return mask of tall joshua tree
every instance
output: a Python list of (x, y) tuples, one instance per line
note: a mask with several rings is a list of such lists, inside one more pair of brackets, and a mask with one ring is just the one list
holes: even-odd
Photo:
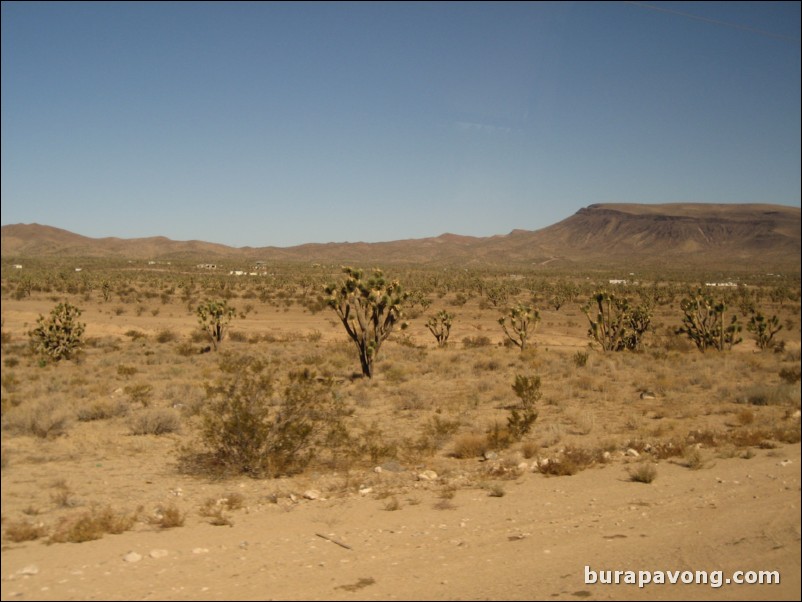
[[(330, 284), (325, 289), (328, 305), (334, 309), (357, 348), (363, 375), (372, 379), (374, 361), (381, 345), (389, 336), (402, 317), (402, 305), (408, 295), (402, 291), (398, 281), (387, 281), (380, 269), (374, 269), (371, 277), (365, 279), (362, 270), (344, 266), (345, 279), (337, 284)], [(406, 324), (400, 324), (403, 329)]]

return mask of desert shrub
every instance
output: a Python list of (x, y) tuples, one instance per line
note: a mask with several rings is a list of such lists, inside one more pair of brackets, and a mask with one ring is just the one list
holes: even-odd
[(7, 393), (12, 393), (17, 389), (19, 385), (19, 381), (15, 373), (10, 372), (6, 371), (0, 378), (0, 382), (2, 383), (2, 388), (6, 390)]
[(139, 370), (134, 366), (130, 366), (121, 364), (117, 366), (117, 374), (123, 378), (127, 379), (136, 374)]
[(22, 404), (6, 412), (6, 428), (15, 434), (30, 435), (42, 438), (52, 438), (65, 434), (72, 421), (72, 415), (59, 400), (51, 398), (43, 400)]
[(126, 331), (125, 336), (130, 337), (132, 341), (136, 341), (142, 339), (146, 339), (147, 335), (143, 332), (133, 329)]
[(478, 335), (473, 337), (468, 336), (463, 338), (462, 343), (465, 348), (478, 348), (487, 347), (491, 345), (492, 343), (489, 337), (482, 335)]
[(534, 408), (535, 403), (539, 400), (542, 394), (540, 390), (541, 381), (539, 376), (525, 376), (518, 374), (512, 387), (520, 402), (520, 407), (512, 407), (507, 422), (507, 429), (513, 441), (520, 441), (531, 429), (539, 413)]
[(534, 457), (539, 452), (540, 446), (536, 442), (532, 441), (526, 441), (521, 444), (521, 453), (525, 459), (530, 459)]
[(486, 434), (476, 433), (467, 433), (455, 438), (453, 446), (453, 456), (462, 459), (481, 457), (489, 448), (488, 438)]
[(28, 333), (34, 352), (53, 361), (68, 360), (82, 347), (85, 324), (77, 321), (82, 311), (69, 303), (60, 303), (52, 310), (49, 318), (40, 315), (37, 321), (37, 326)]
[(786, 383), (790, 384), (794, 384), (801, 381), (800, 380), (802, 377), (802, 371), (799, 365), (783, 368), (779, 371), (779, 375)]
[(201, 506), (199, 510), (200, 516), (210, 519), (209, 523), (215, 526), (232, 526), (233, 522), (224, 512), (228, 507), (224, 500), (216, 500), (213, 498), (207, 498)]
[(140, 404), (144, 407), (149, 407), (152, 398), (153, 386), (146, 383), (138, 383), (132, 385), (126, 386), (123, 390), (125, 394), (129, 396), (130, 402), (136, 404)]
[(35, 540), (40, 538), (47, 534), (47, 528), (41, 523), (34, 524), (27, 520), (11, 522), (6, 524), (4, 533), (7, 540), (16, 543)]
[(67, 483), (65, 479), (59, 479), (52, 484), (54, 490), (50, 495), (51, 500), (56, 507), (61, 508), (66, 508), (75, 507), (81, 503), (74, 497), (74, 493)]
[(99, 539), (108, 533), (113, 534), (119, 534), (132, 528), (137, 515), (114, 511), (111, 507), (99, 508), (94, 506), (91, 510), (74, 517), (63, 518), (55, 528), (48, 540), (49, 543), (79, 543)]
[(657, 470), (653, 463), (647, 461), (641, 462), (636, 466), (628, 470), (630, 480), (634, 482), (646, 483), (647, 484), (653, 482), (657, 476)]
[(155, 338), (157, 342), (161, 344), (173, 342), (177, 340), (178, 336), (175, 332), (167, 328), (161, 330), (157, 333)]
[(194, 330), (190, 333), (190, 342), (197, 344), (205, 344), (209, 342), (209, 335), (203, 330), (199, 328)]
[(575, 366), (579, 368), (586, 366), (589, 355), (588, 351), (577, 351), (573, 356), (573, 361)]
[(503, 367), (501, 362), (499, 360), (492, 358), (487, 359), (482, 359), (475, 362), (473, 367), (475, 372), (482, 371), (495, 371), (499, 370)]
[(754, 385), (747, 389), (740, 400), (752, 405), (760, 406), (773, 405), (788, 405), (799, 399), (798, 392), (798, 388), (788, 384), (782, 384), (778, 385)]
[(237, 492), (230, 492), (225, 494), (225, 496), (219, 500), (221, 505), (225, 507), (226, 509), (231, 511), (241, 509), (245, 506), (245, 498), (241, 493)]
[(500, 450), (505, 449), (512, 445), (516, 440), (507, 428), (503, 426), (496, 421), (487, 429), (486, 436), (488, 449), (495, 450)]
[(692, 470), (699, 470), (708, 467), (708, 463), (705, 458), (703, 453), (697, 445), (692, 445), (687, 447), (683, 455), (683, 465)]
[(162, 408), (145, 410), (132, 416), (129, 426), (132, 435), (159, 435), (177, 432), (181, 430), (181, 422), (180, 415), (173, 409)]
[(388, 438), (379, 426), (377, 422), (374, 422), (355, 437), (357, 446), (355, 455), (369, 459), (372, 464), (376, 464), (387, 459), (395, 458), (397, 454), (397, 447), (392, 441), (388, 441)]
[(289, 374), (289, 383), (279, 399), (273, 400), (275, 378), (265, 363), (255, 358), (227, 356), (220, 362), (221, 375), (215, 384), (207, 386), (208, 403), (202, 414), (200, 441), (207, 454), (200, 460), (206, 469), (218, 469), (243, 473), (256, 477), (290, 474), (302, 471), (311, 460), (325, 451), (335, 455), (348, 447), (349, 439), (344, 420), (348, 413), (341, 398), (334, 389), (331, 379), (318, 379), (314, 373), (307, 371)]
[(248, 337), (246, 333), (242, 331), (233, 331), (233, 330), (229, 332), (229, 340), (236, 342), (243, 343), (248, 341)]
[(488, 495), (491, 497), (503, 497), (506, 493), (504, 487), (500, 483), (496, 483), (488, 486)]
[(179, 355), (183, 357), (187, 357), (198, 354), (198, 349), (190, 342), (183, 342), (176, 346), (176, 351)]
[(98, 420), (105, 420), (124, 415), (129, 411), (127, 405), (119, 401), (107, 400), (97, 400), (79, 408), (76, 413), (77, 419), (82, 422), (88, 422)]
[(174, 528), (184, 526), (186, 518), (186, 514), (182, 512), (173, 502), (169, 504), (158, 508), (155, 516), (148, 520), (149, 523), (157, 526), (162, 529)]
[(606, 462), (602, 450), (587, 449), (567, 446), (559, 457), (553, 458), (546, 463), (539, 466), (539, 471), (544, 474), (554, 476), (570, 476), (575, 474), (596, 464)]

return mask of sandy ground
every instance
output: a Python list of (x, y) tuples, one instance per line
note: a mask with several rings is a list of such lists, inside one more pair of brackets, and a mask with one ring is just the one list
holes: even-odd
[[(655, 599), (788, 600), (800, 598), (800, 445), (757, 451), (755, 457), (718, 459), (706, 469), (692, 470), (666, 460), (658, 463), (658, 478), (650, 484), (629, 481), (625, 459), (569, 477), (549, 477), (528, 471), (514, 480), (502, 481), (504, 497), (491, 497), (485, 488), (460, 488), (452, 499), (443, 500), (436, 481), (416, 481), (414, 475), (399, 473), (374, 475), (374, 484), (394, 478), (400, 508), (392, 511), (374, 494), (341, 494), (328, 499), (281, 498), (273, 504), (263, 496), (276, 489), (276, 482), (243, 479), (225, 485), (238, 490), (252, 504), (232, 513), (233, 526), (214, 526), (196, 519), (179, 528), (160, 530), (150, 527), (79, 544), (45, 544), (39, 541), (4, 545), (2, 556), (2, 600), (74, 600), (445, 599)], [(727, 581), (738, 571), (778, 571), (782, 582), (771, 585), (651, 584), (644, 587), (585, 583), (585, 566), (591, 570), (654, 571), (703, 571)], [(159, 486), (132, 471), (129, 486), (142, 491)]]

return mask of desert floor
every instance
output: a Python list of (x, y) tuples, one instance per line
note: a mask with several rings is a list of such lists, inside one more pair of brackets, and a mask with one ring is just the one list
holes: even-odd
[[(587, 322), (577, 306), (545, 311), (528, 354), (503, 345), (497, 310), (472, 300), (457, 307), (439, 299), (410, 329), (385, 343), (374, 380), (351, 377), (359, 363), (334, 313), (253, 302), (253, 310), (233, 322), (231, 332), (247, 333), (224, 342), (224, 352), (265, 356), (281, 374), (301, 366), (334, 376), (343, 398), (353, 407), (354, 432), (378, 431), (388, 447), (382, 457), (357, 459), (346, 465), (315, 463), (300, 474), (273, 479), (189, 474), (178, 469), (177, 451), (195, 438), (206, 384), (217, 376), (218, 353), (180, 354), (178, 345), (189, 343), (198, 321), (182, 304), (143, 300), (143, 309), (75, 297), (91, 340), (79, 360), (41, 366), (26, 349), (27, 332), (55, 303), (37, 293), (28, 299), (3, 299), (3, 439), (2, 508), (4, 532), (0, 586), (3, 600), (468, 599), (621, 599), (798, 600), (800, 596), (800, 387), (777, 376), (782, 369), (799, 365), (799, 305), (783, 308), (783, 317), (797, 320), (781, 333), (784, 353), (757, 352), (749, 337), (731, 352), (702, 354), (690, 346), (671, 343), (668, 333), (678, 320), (676, 307), (660, 309), (655, 336), (644, 354), (590, 352), (585, 365), (575, 355), (587, 349)], [(538, 420), (525, 440), (490, 454), (465, 452), (516, 400), (511, 387), (516, 374), (536, 374), (543, 378)], [(129, 530), (82, 543), (54, 543), (50, 539), (60, 526), (100, 507), (137, 517)], [(586, 584), (585, 571), (689, 571), (722, 576), (723, 584)], [(449, 348), (438, 349), (424, 326), (426, 317), (443, 306), (457, 314)], [(157, 409), (174, 413), (181, 426), (164, 434), (133, 434), (131, 421)], [(542, 466), (578, 449), (593, 450), (595, 459), (572, 475), (552, 476)], [(735, 584), (736, 571), (777, 571), (780, 584)], [(88, 420), (81, 411), (100, 402), (110, 414)], [(648, 465), (656, 471), (649, 483), (633, 481), (632, 474)], [(160, 519), (170, 507), (183, 519), (171, 528)], [(30, 425), (50, 420), (52, 433), (37, 437)], [(489, 338), (481, 347), (462, 344), (466, 336)], [(12, 536), (24, 526), (41, 531), (30, 538)], [(131, 392), (149, 384), (145, 401)]]

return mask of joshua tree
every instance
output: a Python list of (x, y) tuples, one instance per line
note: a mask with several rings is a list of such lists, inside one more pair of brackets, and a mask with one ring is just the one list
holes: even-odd
[(747, 325), (747, 330), (753, 333), (756, 345), (762, 350), (771, 349), (774, 345), (772, 341), (775, 334), (782, 330), (783, 326), (779, 324), (779, 320), (776, 315), (772, 315), (771, 318), (767, 318), (759, 311), (753, 313)]
[[(334, 309), (357, 348), (363, 375), (369, 378), (373, 377), (373, 364), (381, 345), (389, 336), (402, 317), (402, 305), (407, 298), (407, 293), (403, 292), (398, 281), (387, 282), (381, 270), (375, 268), (371, 277), (364, 279), (362, 270), (344, 266), (345, 280), (337, 284), (330, 284), (325, 289), (328, 305)], [(401, 324), (402, 329), (407, 325)]]
[(649, 305), (643, 304), (636, 307), (631, 307), (628, 300), (605, 291), (596, 292), (582, 309), (589, 321), (588, 335), (601, 345), (603, 351), (638, 350), (644, 333), (648, 331), (651, 321), (651, 309)]
[(218, 301), (206, 300), (197, 307), (196, 311), (201, 328), (210, 336), (215, 350), (216, 350), (223, 339), (229, 323), (236, 313), (233, 307), (228, 306), (227, 301)]
[(685, 298), (681, 301), (680, 306), (684, 314), (681, 327), (676, 330), (676, 334), (685, 334), (692, 340), (699, 350), (703, 352), (708, 348), (713, 348), (719, 351), (730, 349), (736, 344), (740, 343), (743, 339), (737, 334), (742, 331), (742, 326), (738, 321), (737, 316), (733, 315), (728, 326), (724, 325), (724, 315), (727, 308), (723, 301), (717, 301), (705, 294), (700, 289), (693, 298)]
[[(521, 303), (510, 309), (507, 316), (502, 316), (498, 321), (509, 340), (523, 351), (526, 347), (530, 329), (534, 330), (537, 326), (540, 320), (540, 315), (538, 310), (533, 308), (527, 304)], [(510, 323), (510, 329), (508, 329), (507, 323), (508, 318)]]
[(439, 347), (445, 347), (449, 337), (454, 315), (445, 310), (442, 310), (427, 321), (426, 326), (435, 337)]
[(82, 346), (85, 324), (78, 321), (82, 310), (68, 303), (60, 303), (52, 311), (48, 319), (40, 315), (37, 321), (37, 327), (29, 332), (32, 346), (36, 352), (53, 360), (57, 361), (70, 358)]

